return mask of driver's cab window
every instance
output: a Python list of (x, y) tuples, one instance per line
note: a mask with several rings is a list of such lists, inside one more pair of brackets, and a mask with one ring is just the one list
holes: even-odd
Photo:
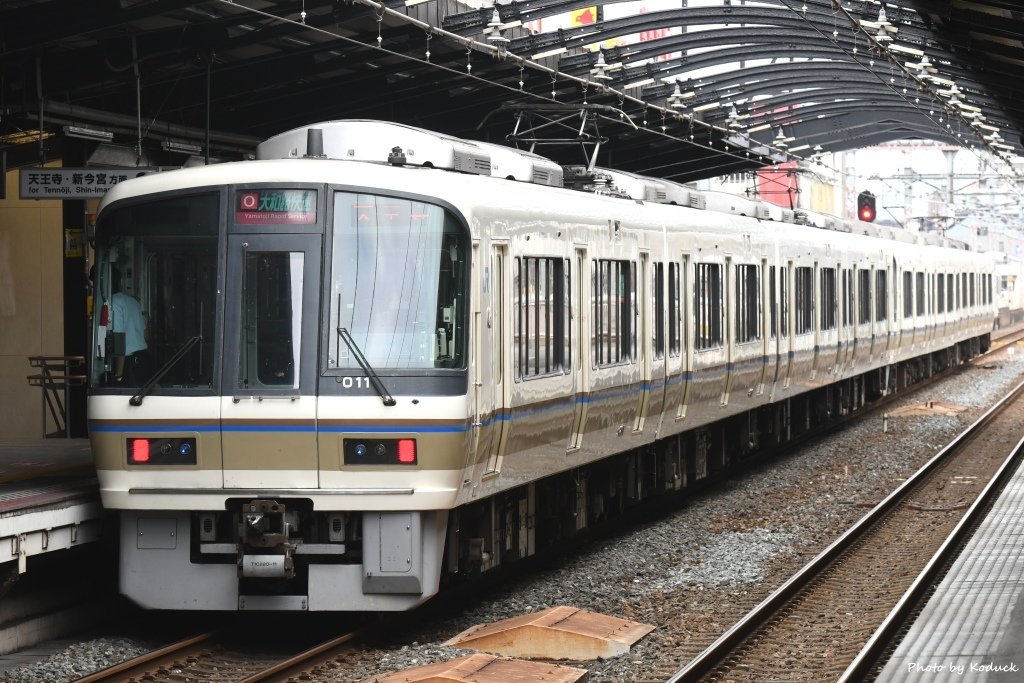
[(467, 238), (464, 228), (441, 207), (420, 201), (364, 194), (337, 192), (334, 199), (334, 219), (329, 301), (328, 369), (359, 369), (357, 349), (374, 369), (462, 368), (465, 364), (466, 285), (468, 269)]
[(90, 384), (94, 388), (137, 389), (151, 382), (159, 393), (160, 389), (213, 388), (213, 347), (214, 325), (216, 320), (218, 195), (210, 193), (150, 199), (138, 203), (111, 206), (100, 215), (96, 237), (96, 264), (91, 273), (95, 309)]

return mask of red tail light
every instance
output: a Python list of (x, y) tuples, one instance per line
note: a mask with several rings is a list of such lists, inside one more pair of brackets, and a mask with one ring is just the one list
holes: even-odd
[(109, 320), (109, 309), (108, 305), (104, 304), (101, 308), (100, 314), (99, 325), (104, 327), (108, 326)]
[(412, 439), (402, 439), (398, 441), (398, 462), (407, 464), (416, 462), (416, 442)]
[(131, 442), (131, 461), (134, 463), (142, 463), (150, 461), (150, 445), (148, 439), (133, 439)]

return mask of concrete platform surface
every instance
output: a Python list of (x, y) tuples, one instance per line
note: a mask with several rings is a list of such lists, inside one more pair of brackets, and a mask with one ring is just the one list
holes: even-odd
[(1024, 680), (1024, 574), (1024, 469), (1019, 469), (940, 584), (876, 680), (889, 683), (923, 681), (938, 683), (957, 681), (983, 682)]
[(0, 484), (41, 477), (47, 477), (59, 475), (91, 475), (95, 469), (88, 439), (50, 439), (46, 438), (30, 439), (8, 439), (0, 438)]

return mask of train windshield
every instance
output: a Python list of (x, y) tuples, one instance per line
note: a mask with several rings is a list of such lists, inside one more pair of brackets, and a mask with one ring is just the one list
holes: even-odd
[(343, 335), (346, 330), (374, 370), (395, 369), (462, 368), (465, 361), (465, 302), (468, 240), (464, 228), (442, 208), (423, 202), (382, 196), (339, 192), (334, 197), (333, 251), (331, 264), (330, 323), (328, 350), (328, 369), (360, 369)]
[(203, 193), (113, 207), (103, 213), (98, 224), (96, 244), (94, 342), (90, 384), (94, 388), (139, 389), (164, 370), (164, 375), (157, 380), (155, 394), (162, 390), (210, 389), (213, 385), (213, 340), (216, 300), (219, 199), (217, 193)]

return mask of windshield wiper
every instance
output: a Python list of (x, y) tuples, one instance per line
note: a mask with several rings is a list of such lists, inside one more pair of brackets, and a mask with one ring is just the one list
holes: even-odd
[(172, 367), (178, 363), (193, 346), (202, 340), (202, 335), (197, 335), (188, 339), (174, 355), (160, 368), (156, 372), (129, 400), (130, 405), (135, 406), (140, 406), (144, 398), (152, 389), (156, 384)]
[(371, 383), (382, 399), (385, 406), (392, 406), (396, 405), (396, 401), (387, 391), (377, 374), (370, 365), (347, 329), (343, 327), (337, 327), (337, 334), (343, 339), (357, 361), (367, 375)]

